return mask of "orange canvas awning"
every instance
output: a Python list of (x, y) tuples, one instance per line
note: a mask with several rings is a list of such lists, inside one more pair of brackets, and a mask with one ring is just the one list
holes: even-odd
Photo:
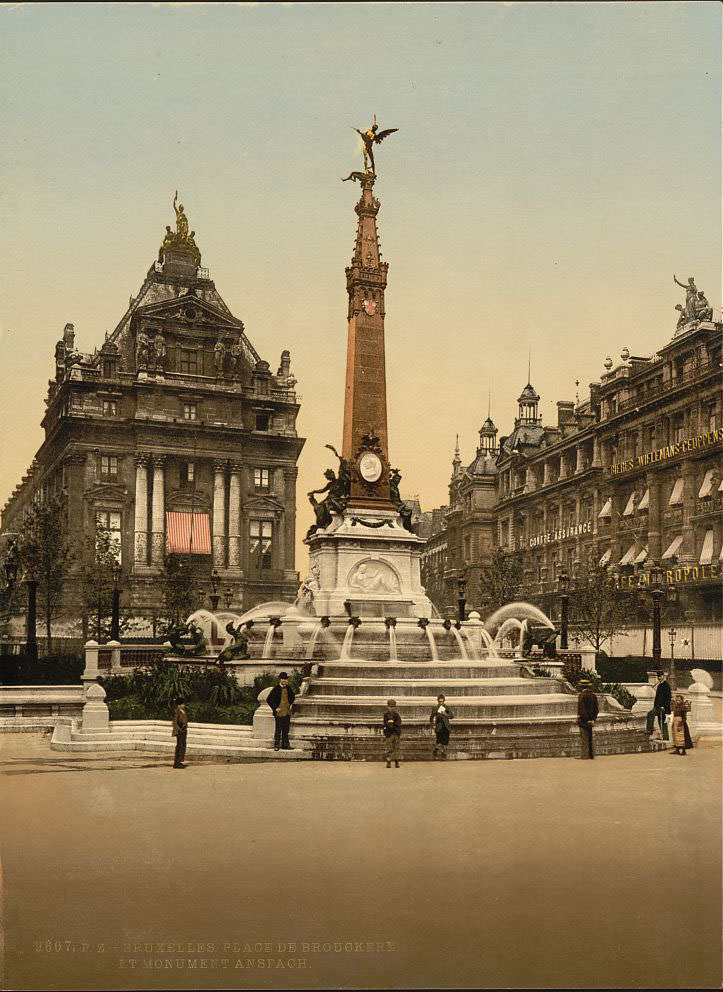
[(208, 555), (212, 553), (209, 515), (205, 513), (197, 513), (170, 511), (166, 514), (167, 553), (196, 554)]

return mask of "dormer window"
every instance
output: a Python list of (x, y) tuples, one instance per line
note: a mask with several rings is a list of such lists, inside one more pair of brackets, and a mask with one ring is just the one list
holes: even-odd
[(115, 417), (117, 414), (117, 402), (114, 400), (103, 400), (102, 408), (104, 417)]

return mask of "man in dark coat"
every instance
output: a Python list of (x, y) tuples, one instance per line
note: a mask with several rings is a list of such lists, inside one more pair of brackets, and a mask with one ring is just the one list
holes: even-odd
[(672, 696), (672, 690), (664, 671), (657, 672), (658, 683), (656, 689), (653, 707), (648, 713), (647, 722), (647, 732), (652, 735), (656, 716), (658, 720), (662, 739), (667, 741), (669, 737), (666, 716), (671, 714)]
[(430, 716), (430, 722), (435, 734), (435, 745), (432, 758), (437, 759), (438, 756), (445, 760), (447, 756), (447, 747), (449, 743), (451, 730), (450, 722), (454, 715), (451, 709), (446, 705), (445, 696), (441, 693), (437, 698), (437, 704), (432, 710)]
[(268, 703), (274, 715), (275, 723), (274, 750), (285, 749), (290, 749), (289, 736), (291, 714), (295, 695), (288, 682), (288, 676), (286, 672), (282, 672), (279, 676), (278, 684), (272, 689), (267, 698)]
[(402, 724), (401, 717), (396, 708), (396, 700), (390, 698), (387, 703), (387, 709), (383, 715), (383, 733), (385, 740), (385, 751), (386, 767), (390, 769), (392, 760), (394, 760), (396, 769), (400, 767), (400, 740)]
[(184, 761), (187, 743), (188, 723), (188, 719), (185, 707), (185, 701), (181, 698), (176, 699), (176, 707), (173, 718), (172, 733), (176, 738), (176, 743), (173, 768), (186, 768)]
[(599, 712), (599, 707), (596, 694), (592, 691), (590, 679), (582, 679), (579, 684), (581, 690), (578, 697), (578, 724), (580, 729), (581, 747), (581, 759), (594, 759), (593, 738), (593, 727)]

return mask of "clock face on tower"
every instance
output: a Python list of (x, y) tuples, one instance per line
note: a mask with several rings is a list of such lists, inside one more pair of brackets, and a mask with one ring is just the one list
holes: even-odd
[(358, 465), (360, 474), (367, 483), (374, 483), (378, 481), (382, 473), (382, 464), (380, 458), (372, 452), (366, 452), (361, 455)]

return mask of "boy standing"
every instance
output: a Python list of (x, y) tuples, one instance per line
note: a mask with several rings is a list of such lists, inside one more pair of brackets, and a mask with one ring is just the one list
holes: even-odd
[(176, 707), (173, 719), (172, 733), (176, 738), (176, 743), (173, 768), (186, 768), (184, 761), (187, 743), (188, 719), (185, 707), (185, 702), (181, 697), (176, 700)]
[(451, 730), (450, 722), (454, 715), (450, 708), (446, 704), (445, 696), (441, 693), (437, 698), (437, 704), (432, 710), (430, 717), (430, 724), (432, 725), (435, 735), (435, 745), (432, 758), (436, 759), (439, 755), (442, 759), (446, 759)]
[(402, 720), (400, 715), (396, 709), (396, 701), (390, 698), (387, 702), (387, 709), (383, 716), (383, 732), (385, 739), (385, 749), (386, 767), (390, 769), (392, 760), (394, 760), (396, 769), (400, 767), (400, 741)]

